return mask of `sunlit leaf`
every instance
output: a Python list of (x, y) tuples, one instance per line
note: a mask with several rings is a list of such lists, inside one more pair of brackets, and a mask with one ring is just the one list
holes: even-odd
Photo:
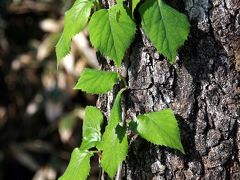
[(117, 171), (119, 166), (121, 165), (122, 161), (124, 161), (127, 155), (128, 149), (128, 143), (127, 138), (126, 129), (120, 126), (118, 126), (114, 129), (107, 129), (103, 136), (103, 142), (102, 146), (103, 148), (103, 152), (101, 161), (101, 165), (102, 167), (107, 173), (111, 178), (113, 178)]
[(157, 49), (159, 52), (169, 59), (172, 64), (175, 60), (178, 48), (182, 46), (187, 38), (189, 33), (189, 29), (190, 25), (186, 16), (168, 5), (162, 0), (147, 0), (140, 6), (139, 10), (141, 15), (142, 22), (141, 23), (144, 31), (150, 39), (152, 43)]
[(86, 180), (89, 174), (90, 168), (90, 159), (93, 155), (93, 153), (88, 151), (82, 151), (77, 148), (75, 148), (72, 153), (71, 157), (70, 162), (65, 172), (59, 179), (60, 180)]
[(91, 12), (91, 8), (92, 8), (94, 4), (94, 0), (76, 0), (74, 4), (71, 9), (66, 12), (64, 18), (64, 29), (62, 34), (56, 46), (56, 49), (57, 61), (59, 65), (60, 60), (66, 56), (69, 52), (70, 50), (72, 37), (84, 29), (87, 24)]
[(101, 112), (98, 108), (91, 106), (87, 106), (85, 110), (85, 117), (83, 121), (83, 138), (81, 146), (81, 150), (84, 150), (89, 149), (97, 145), (97, 143), (101, 141), (101, 125), (103, 121), (103, 116)]
[(91, 18), (89, 24), (89, 28), (90, 40), (94, 47), (98, 49), (101, 53), (107, 57), (111, 58), (114, 62), (116, 66), (120, 67), (126, 50), (130, 45), (134, 38), (136, 29), (134, 21), (130, 17), (127, 13), (123, 6), (116, 5), (108, 9), (102, 9), (94, 13)]
[(96, 70), (85, 68), (78, 81), (74, 89), (79, 89), (87, 92), (88, 93), (98, 94), (105, 93), (113, 88), (114, 84), (118, 82), (119, 78), (118, 74), (114, 72)]
[(140, 136), (149, 141), (153, 143), (158, 145), (162, 145), (173, 148), (177, 149), (184, 153), (184, 151), (183, 147), (181, 143), (180, 132), (177, 121), (176, 120), (173, 111), (170, 109), (166, 109), (158, 112), (147, 113), (142, 115), (137, 116), (137, 126), (135, 127)]
[(141, 0), (132, 0), (132, 14), (133, 14), (135, 9), (140, 1)]

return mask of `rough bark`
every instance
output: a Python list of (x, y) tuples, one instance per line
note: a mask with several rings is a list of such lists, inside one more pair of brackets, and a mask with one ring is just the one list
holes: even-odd
[[(172, 4), (187, 14), (191, 22), (191, 32), (188, 40), (179, 52), (176, 63), (171, 65), (160, 55), (147, 39), (142, 30), (138, 31), (137, 37), (126, 56), (126, 62), (124, 66), (127, 72), (128, 85), (130, 89), (126, 94), (124, 105), (126, 118), (142, 113), (156, 111), (160, 110), (167, 107), (171, 107), (174, 111), (178, 120), (181, 131), (182, 141), (186, 154), (184, 155), (177, 151), (167, 148), (150, 144), (139, 137), (134, 137), (129, 139), (130, 147), (126, 163), (123, 164), (123, 178), (136, 180), (143, 179), (218, 179), (240, 179), (240, 73), (240, 0), (186, 0)], [(112, 92), (107, 95), (100, 96), (98, 103), (107, 115), (112, 104), (113, 94)], [(104, 63), (102, 68), (110, 68), (110, 64)], [(109, 6), (107, 2), (104, 6)], [(110, 4), (114, 4), (111, 0)]]

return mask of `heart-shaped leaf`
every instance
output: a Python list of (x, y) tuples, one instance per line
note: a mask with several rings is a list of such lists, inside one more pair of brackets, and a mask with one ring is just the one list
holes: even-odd
[(111, 58), (114, 62), (116, 66), (120, 67), (126, 50), (130, 45), (134, 38), (136, 29), (134, 21), (130, 17), (125, 9), (120, 5), (116, 5), (108, 9), (102, 9), (94, 13), (91, 18), (89, 24), (89, 28), (90, 40), (94, 47), (98, 49), (101, 53), (107, 57)]
[(174, 9), (168, 5), (162, 0), (146, 0), (140, 7), (140, 12), (142, 20), (141, 24), (145, 32), (150, 39), (153, 45), (156, 47), (159, 52), (169, 59), (172, 64), (175, 60), (178, 48), (182, 46), (187, 38), (189, 33), (189, 29), (190, 25), (186, 16)]
[(170, 109), (166, 109), (158, 112), (147, 113), (142, 115), (137, 116), (137, 126), (135, 127), (140, 136), (149, 141), (153, 143), (158, 145), (162, 145), (177, 149), (184, 153), (184, 151), (183, 147), (181, 143), (180, 133), (177, 121), (176, 120), (173, 111)]

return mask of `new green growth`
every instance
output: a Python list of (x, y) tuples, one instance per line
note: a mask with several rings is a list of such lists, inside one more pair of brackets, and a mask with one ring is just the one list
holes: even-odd
[[(88, 27), (91, 44), (103, 54), (107, 58), (113, 61), (116, 67), (120, 67), (126, 51), (134, 40), (137, 28), (134, 15), (134, 11), (138, 11), (141, 18), (141, 22), (140, 26), (160, 54), (162, 54), (168, 59), (170, 63), (174, 63), (177, 53), (178, 48), (183, 45), (188, 36), (190, 26), (186, 16), (169, 6), (162, 0), (144, 0), (140, 4), (140, 0), (132, 0), (129, 7), (123, 6), (123, 0), (117, 0), (117, 4), (108, 9), (104, 9), (98, 0), (76, 0), (72, 8), (65, 13), (64, 22), (64, 29), (60, 39), (56, 47), (57, 61), (59, 66), (60, 61), (69, 53), (73, 36)], [(139, 115), (134, 119), (130, 120), (122, 119), (122, 114), (121, 99), (126, 90), (132, 90), (121, 83), (123, 78), (119, 73), (107, 71), (90, 69), (86, 68), (81, 75), (75, 87), (77, 89), (94, 94), (102, 94), (112, 90), (114, 85), (120, 83), (122, 87), (116, 95), (106, 128), (102, 127), (103, 119), (103, 114), (98, 108), (90, 106), (86, 107), (82, 130), (83, 134), (82, 142), (80, 147), (73, 150), (70, 162), (65, 172), (59, 179), (62, 180), (86, 180), (90, 171), (90, 158), (96, 153), (100, 155), (100, 165), (110, 178), (114, 177), (119, 167), (126, 158), (128, 151), (128, 141), (127, 132), (132, 131), (148, 141), (157, 145), (162, 145), (176, 149), (184, 153), (183, 147), (181, 143), (179, 128), (172, 109), (165, 109), (157, 112), (153, 112)], [(102, 135), (102, 128), (105, 129)]]

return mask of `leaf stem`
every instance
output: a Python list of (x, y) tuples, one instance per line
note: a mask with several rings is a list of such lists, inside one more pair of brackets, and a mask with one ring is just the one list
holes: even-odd
[(128, 87), (127, 84), (126, 78), (125, 78), (121, 76), (121, 81), (123, 85), (124, 88), (127, 88)]

